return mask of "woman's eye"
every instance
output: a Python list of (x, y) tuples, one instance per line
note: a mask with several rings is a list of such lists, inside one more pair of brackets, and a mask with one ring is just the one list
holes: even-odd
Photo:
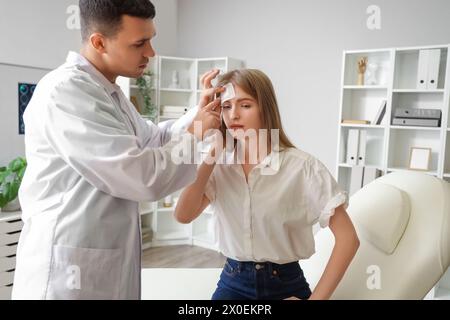
[(222, 109), (228, 109), (231, 107), (228, 105), (222, 105)]
[(139, 43), (141, 44), (135, 44), (136, 47), (141, 47), (145, 44), (143, 43)]
[(246, 104), (241, 106), (244, 108), (249, 108), (252, 106), (250, 105)]

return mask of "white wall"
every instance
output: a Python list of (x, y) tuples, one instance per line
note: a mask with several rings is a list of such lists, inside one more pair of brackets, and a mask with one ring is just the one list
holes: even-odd
[[(67, 11), (69, 7), (78, 4), (78, 0), (14, 0), (0, 0), (0, 140), (0, 166), (4, 165), (13, 158), (24, 155), (24, 149), (23, 136), (18, 136), (18, 110), (17, 81), (36, 83), (47, 71), (43, 70), (36, 70), (35, 67), (53, 69), (62, 64), (69, 50), (78, 51), (81, 43), (80, 30), (67, 28), (67, 21), (71, 19), (72, 13)], [(153, 0), (157, 13), (155, 20), (157, 28), (157, 37), (154, 42), (155, 50), (162, 55), (175, 55), (177, 47), (177, 0)]]
[[(248, 67), (262, 69), (273, 80), (277, 93), (284, 125), (288, 134), (297, 146), (317, 156), (334, 172), (336, 155), (342, 54), (342, 50), (450, 43), (450, 1), (446, 0), (291, 0), (270, 1), (266, 0), (178, 0), (178, 55), (198, 57), (217, 56), (229, 56), (245, 59)], [(381, 10), (381, 30), (369, 30), (366, 26), (368, 5), (378, 5)]]
[[(54, 68), (63, 63), (69, 50), (78, 51), (81, 43), (80, 33), (78, 29), (68, 29), (67, 22), (72, 15), (66, 12), (70, 6), (78, 4), (78, 0), (41, 0), (37, 1), (31, 0), (0, 0), (0, 63), (7, 63), (48, 68)], [(176, 53), (177, 39), (177, 0), (152, 0), (157, 10), (156, 22), (158, 35), (154, 42), (155, 47), (159, 54), (172, 55)]]

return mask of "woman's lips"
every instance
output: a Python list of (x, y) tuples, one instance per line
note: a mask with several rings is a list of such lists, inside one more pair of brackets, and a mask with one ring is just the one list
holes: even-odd
[(241, 125), (232, 125), (231, 124), (230, 129), (234, 129), (234, 130), (238, 129), (242, 129), (245, 127)]

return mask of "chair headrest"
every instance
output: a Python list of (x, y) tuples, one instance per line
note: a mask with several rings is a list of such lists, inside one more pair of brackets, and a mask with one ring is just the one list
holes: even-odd
[(361, 236), (378, 248), (387, 254), (392, 254), (397, 246), (404, 232), (409, 220), (410, 214), (410, 201), (407, 193), (391, 185), (378, 182), (372, 182), (360, 190), (351, 197), (348, 212), (352, 219)]

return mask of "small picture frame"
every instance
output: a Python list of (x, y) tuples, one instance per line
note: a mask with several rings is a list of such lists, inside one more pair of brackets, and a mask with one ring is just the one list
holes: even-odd
[(408, 167), (411, 170), (425, 171), (429, 171), (429, 166), (431, 155), (431, 148), (415, 147), (411, 147), (410, 150), (409, 164)]

